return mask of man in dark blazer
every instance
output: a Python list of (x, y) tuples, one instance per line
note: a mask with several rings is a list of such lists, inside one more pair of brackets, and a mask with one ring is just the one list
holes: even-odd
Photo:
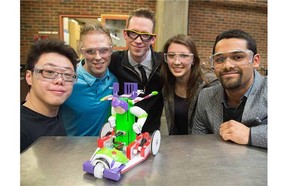
[(260, 65), (260, 56), (257, 52), (257, 46), (255, 41), (247, 32), (235, 29), (226, 31), (217, 36), (213, 49), (213, 55), (209, 58), (214, 68), (215, 73), (221, 84), (202, 90), (199, 96), (198, 101), (195, 122), (192, 129), (192, 134), (219, 134), (226, 141), (232, 141), (238, 144), (255, 146), (260, 147), (267, 148), (267, 127), (268, 123), (267, 118), (267, 77), (262, 77), (255, 69)]
[(143, 97), (148, 95), (153, 91), (158, 91), (158, 95), (149, 98), (135, 104), (143, 109), (148, 113), (148, 117), (142, 129), (142, 132), (147, 132), (152, 133), (156, 130), (160, 129), (162, 111), (163, 107), (162, 88), (163, 84), (160, 80), (160, 71), (161, 63), (163, 60), (163, 56), (162, 52), (155, 52), (152, 47), (156, 39), (156, 34), (154, 34), (155, 28), (155, 16), (153, 11), (148, 8), (140, 8), (131, 12), (131, 13), (128, 19), (127, 29), (123, 30), (123, 35), (126, 41), (128, 48), (128, 50), (113, 52), (109, 69), (117, 78), (119, 83), (119, 95), (124, 94), (124, 82), (133, 82), (138, 84), (138, 89), (144, 92), (138, 96)]

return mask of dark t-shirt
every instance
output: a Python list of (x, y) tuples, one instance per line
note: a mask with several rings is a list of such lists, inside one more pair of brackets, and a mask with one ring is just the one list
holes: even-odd
[(48, 117), (38, 113), (22, 105), (21, 106), (20, 115), (21, 119), (20, 123), (20, 127), (21, 139), (20, 137), (21, 148), (20, 152), (22, 152), (40, 137), (43, 136), (67, 136), (62, 119), (59, 114), (55, 117)]
[(229, 121), (230, 120), (234, 120), (240, 122), (242, 121), (242, 117), (243, 113), (247, 98), (245, 97), (244, 97), (239, 106), (235, 108), (227, 108), (223, 103), (223, 122)]
[(175, 112), (175, 119), (173, 129), (173, 135), (183, 135), (188, 134), (188, 105), (186, 102), (186, 98), (184, 98), (180, 97), (175, 94), (174, 94)]

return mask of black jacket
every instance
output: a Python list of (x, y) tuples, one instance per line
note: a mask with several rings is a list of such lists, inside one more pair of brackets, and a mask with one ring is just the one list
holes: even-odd
[(119, 95), (123, 94), (124, 82), (131, 82), (138, 83), (138, 89), (142, 89), (145, 91), (145, 95), (141, 94), (139, 96), (143, 97), (149, 94), (153, 91), (158, 91), (158, 95), (152, 97), (141, 101), (135, 104), (143, 109), (148, 113), (148, 117), (142, 129), (142, 132), (146, 132), (153, 133), (154, 130), (160, 130), (160, 119), (162, 114), (163, 106), (162, 90), (163, 84), (160, 80), (160, 70), (161, 62), (163, 59), (163, 53), (160, 53), (152, 51), (151, 55), (152, 61), (152, 71), (145, 86), (143, 83), (142, 85), (141, 79), (138, 73), (134, 69), (131, 65), (128, 60), (128, 50), (122, 51), (113, 52), (111, 59), (111, 62), (109, 66), (109, 70), (118, 78), (119, 86)]

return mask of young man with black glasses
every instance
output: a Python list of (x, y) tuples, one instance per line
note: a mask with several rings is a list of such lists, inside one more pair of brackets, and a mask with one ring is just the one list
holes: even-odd
[(128, 46), (128, 50), (124, 51), (117, 51), (112, 54), (111, 61), (109, 68), (114, 75), (118, 78), (119, 84), (119, 94), (123, 94), (123, 88), (124, 82), (133, 82), (138, 84), (138, 88), (144, 92), (138, 96), (144, 97), (153, 91), (158, 91), (158, 95), (138, 103), (136, 105), (142, 108), (148, 113), (148, 117), (142, 129), (142, 132), (147, 132), (151, 133), (155, 130), (160, 129), (160, 119), (162, 114), (163, 104), (163, 100), (161, 91), (163, 85), (160, 81), (160, 65), (164, 54), (153, 51), (152, 45), (154, 44), (156, 37), (154, 33), (155, 29), (155, 16), (153, 11), (148, 8), (139, 8), (131, 13), (128, 19), (128, 23), (127, 28), (123, 32), (124, 37)]
[(29, 93), (25, 102), (21, 106), (21, 121), (20, 125), (21, 135), (21, 146), (20, 151), (22, 152), (41, 136), (66, 136), (66, 132), (60, 115), (58, 111), (60, 106), (70, 95), (73, 89), (73, 83), (77, 80), (76, 69), (77, 62), (78, 57), (73, 48), (67, 45), (63, 41), (57, 40), (51, 40), (42, 40), (38, 41), (31, 46), (26, 62), (26, 80), (29, 86)]

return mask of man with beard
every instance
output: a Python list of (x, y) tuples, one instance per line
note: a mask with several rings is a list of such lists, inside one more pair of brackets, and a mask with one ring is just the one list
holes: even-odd
[(260, 66), (260, 56), (257, 52), (257, 46), (255, 40), (247, 33), (241, 30), (233, 29), (224, 32), (217, 36), (213, 49), (213, 54), (210, 58), (211, 65), (214, 67), (215, 73), (221, 84), (202, 90), (199, 96), (198, 101), (195, 119), (195, 123), (192, 129), (192, 134), (220, 134), (224, 141), (232, 141), (238, 144), (255, 146), (260, 147), (267, 148), (267, 77), (263, 77), (254, 69)]

